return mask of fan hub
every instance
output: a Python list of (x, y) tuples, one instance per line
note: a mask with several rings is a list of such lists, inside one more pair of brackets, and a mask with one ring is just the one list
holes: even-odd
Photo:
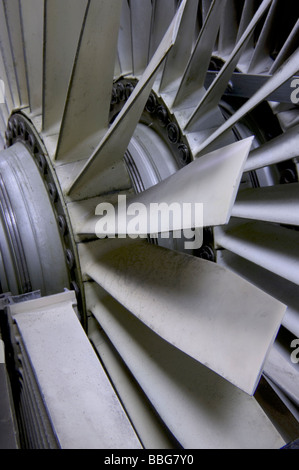
[[(76, 291), (79, 310), (83, 312), (81, 280), (77, 257), (76, 246), (74, 241), (67, 211), (62, 193), (50, 160), (42, 141), (32, 123), (22, 113), (16, 113), (11, 116), (8, 122), (6, 134), (6, 149), (1, 153), (0, 166), (0, 208), (1, 228), (5, 242), (1, 247), (1, 271), (2, 291), (11, 292), (15, 295), (40, 289), (42, 295), (49, 295), (62, 292), (66, 288)], [(82, 313), (82, 323), (85, 317)]]

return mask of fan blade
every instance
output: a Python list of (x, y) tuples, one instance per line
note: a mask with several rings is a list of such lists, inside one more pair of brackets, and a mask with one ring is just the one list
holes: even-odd
[[(95, 284), (87, 283), (86, 288), (88, 300), (88, 309), (94, 314), (100, 325), (104, 330), (146, 394), (159, 415), (184, 449), (205, 448), (219, 449), (228, 448), (279, 448), (283, 446), (283, 441), (254, 398), (247, 395), (202, 365), (193, 360), (171, 345), (161, 339), (126, 310), (111, 298), (104, 296)], [(212, 347), (219, 349), (219, 356), (221, 356), (221, 347), (214, 341)]]
[(160, 92), (167, 95), (174, 90), (176, 91), (178, 83), (179, 82), (188, 62), (191, 53), (194, 37), (198, 6), (198, 0), (189, 0), (186, 6), (179, 29), (176, 42), (166, 59), (162, 75), (160, 86)]
[(241, 256), (298, 285), (299, 285), (299, 260), (298, 243), (299, 239), (298, 232), (282, 227), (261, 222), (237, 223), (232, 226), (228, 226), (226, 229), (218, 227), (215, 228), (215, 240), (218, 245)]
[(253, 74), (264, 73), (268, 71), (271, 66), (273, 61), (271, 57), (271, 51), (269, 45), (269, 37), (273, 32), (273, 25), (279, 2), (278, 0), (273, 0), (266, 19), (254, 50), (254, 53), (248, 68), (247, 73)]
[[(73, 195), (76, 191), (81, 197), (98, 195), (99, 189), (97, 179), (99, 174), (106, 169), (114, 167), (116, 163), (122, 162), (124, 155), (147, 101), (155, 79), (155, 74), (168, 53), (175, 43), (182, 15), (186, 4), (186, 0), (184, 0), (181, 5), (171, 25), (147, 68), (143, 74), (134, 91), (100, 143), (69, 189), (68, 193)], [(102, 191), (111, 191), (111, 182), (107, 180), (107, 187), (102, 186)]]
[(44, 62), (43, 115), (43, 131), (48, 134), (53, 135), (59, 132), (61, 122), (73, 65), (75, 58), (82, 26), (88, 3), (88, 0), (84, 0), (76, 3), (76, 9), (72, 0), (59, 1), (61, 0), (47, 0), (45, 4), (45, 39)]
[(118, 41), (118, 56), (120, 65), (121, 73), (124, 75), (129, 73), (133, 73), (132, 43), (131, 22), (129, 5), (127, 1), (123, 1), (121, 14), (119, 34)]
[[(139, 222), (138, 233), (142, 235), (189, 229), (196, 227), (221, 225), (228, 222), (242, 175), (245, 162), (252, 144), (252, 138), (248, 138), (200, 158), (180, 170), (165, 180), (128, 200), (128, 204), (132, 205), (132, 211), (127, 217), (127, 204), (119, 204), (115, 212), (111, 210), (105, 218), (108, 230), (105, 234), (112, 235), (116, 232), (109, 233), (109, 227), (119, 227), (118, 221), (124, 220), (127, 222), (117, 229), (117, 235), (132, 234), (129, 227), (135, 226), (133, 222), (136, 216), (135, 211), (139, 211)], [(96, 218), (92, 217), (82, 228), (81, 234), (95, 233)], [(153, 209), (158, 211), (164, 207), (173, 211), (173, 217), (167, 216), (159, 218), (157, 211), (156, 218), (153, 214)], [(202, 209), (195, 205), (199, 203), (203, 205), (203, 219), (198, 220), (196, 212)], [(188, 211), (190, 207), (190, 215), (185, 217), (184, 210)], [(98, 237), (102, 235), (97, 229)], [(133, 204), (137, 204), (134, 209)], [(143, 210), (139, 210), (141, 205)]]
[[(1, 71), (0, 75), (2, 79), (5, 77), (6, 94), (10, 93), (10, 100), (15, 108), (19, 107), (21, 103), (19, 90), (16, 73), (15, 69), (14, 60), (11, 49), (11, 45), (8, 27), (6, 13), (6, 5), (2, 0), (0, 3), (0, 48), (2, 57), (3, 65), (1, 63)], [(5, 76), (3, 73), (5, 69)]]
[(225, 64), (200, 101), (185, 126), (186, 129), (190, 132), (194, 132), (198, 130), (214, 127), (216, 121), (215, 114), (219, 114), (218, 105), (227, 87), (227, 85), (236, 67), (247, 42), (254, 32), (257, 25), (270, 5), (272, 0), (264, 0), (238, 42), (232, 51)]
[(130, 0), (131, 12), (132, 49), (133, 53), (133, 65), (134, 75), (137, 76), (141, 75), (147, 66), (148, 62), (150, 42), (151, 21), (152, 15), (152, 0), (143, 0), (141, 3), (140, 0)]
[(299, 125), (291, 128), (284, 133), (259, 147), (255, 149), (250, 153), (245, 166), (245, 171), (251, 171), (270, 165), (282, 162), (293, 158), (298, 155), (299, 137)]
[(166, 340), (187, 354), (213, 370), (249, 394), (253, 394), (258, 382), (266, 355), (275, 337), (285, 311), (285, 306), (278, 302), (240, 278), (213, 263), (146, 243), (120, 240), (99, 240), (78, 247), (84, 275), (94, 280), (150, 328)]
[(296, 49), (298, 44), (299, 28), (299, 19), (298, 19), (295, 24), (290, 34), (273, 63), (269, 72), (270, 74), (274, 74), (277, 70), (289, 57)]
[[(92, 343), (102, 363), (127, 414), (144, 449), (177, 449), (178, 445), (177, 441), (167, 428), (149, 401), (144, 392), (138, 384), (133, 376), (107, 336), (93, 315), (90, 315), (88, 326), (88, 336)], [(88, 295), (93, 295), (88, 290)], [(99, 291), (99, 286), (96, 287)]]
[(201, 144), (194, 150), (195, 154), (198, 156), (208, 149), (210, 146), (214, 148), (219, 138), (222, 137), (233, 128), (235, 124), (241, 120), (248, 113), (254, 109), (257, 105), (266, 100), (268, 96), (281, 86), (285, 82), (296, 74), (298, 68), (299, 58), (299, 49), (297, 49), (283, 66), (272, 76), (268, 80), (244, 105), (235, 112), (231, 118), (230, 118)]
[(286, 313), (283, 319), (282, 324), (285, 328), (292, 332), (294, 336), (299, 337), (299, 327), (298, 320), (299, 316), (298, 293), (298, 286), (289, 281), (231, 252), (226, 250), (217, 250), (217, 263), (231, 270), (251, 283), (278, 300), (288, 306)]
[(22, 106), (28, 106), (29, 104), (27, 85), (26, 70), (24, 52), (20, 11), (19, 0), (2, 0), (4, 6), (6, 26), (9, 33), (9, 39), (11, 47), (11, 51), (16, 78), (18, 86), (18, 92), (20, 104)]
[[(122, 0), (116, 0), (112, 2), (108, 0), (89, 0), (88, 7), (75, 61), (64, 111), (58, 143), (56, 158), (65, 161), (74, 161), (86, 158), (91, 155), (95, 147), (108, 127), (110, 105), (116, 52)], [(109, 47), (105, 44), (109, 37)]]
[(29, 0), (25, 2), (23, 1), (19, 1), (21, 16), (23, 40), (25, 55), (27, 80), (28, 88), (29, 104), (32, 117), (35, 117), (41, 114), (42, 110), (42, 104), (43, 68), (43, 56), (44, 34), (44, 3), (39, 0)]
[(237, 200), (232, 211), (232, 216), (244, 218), (291, 225), (299, 225), (299, 183), (294, 183), (294, 184), (271, 186), (245, 190), (239, 193)]
[(238, 27), (237, 8), (236, 3), (241, 3), (237, 1), (232, 0), (224, 2), (226, 8), (224, 9), (219, 30), (218, 45), (218, 52), (221, 57), (227, 57), (233, 49), (235, 45), (238, 31)]
[(150, 43), (150, 47), (149, 60), (152, 58), (155, 52), (163, 38), (175, 14), (177, 6), (176, 5), (176, 0), (165, 0), (162, 2), (158, 0), (153, 0), (153, 10), (151, 26)]
[[(0, 76), (2, 81), (1, 84), (1, 105), (3, 109), (4, 107), (3, 112), (6, 114), (7, 118), (14, 108), (14, 105), (12, 92), (9, 86), (9, 78), (7, 74), (4, 59), (4, 57), (1, 50), (0, 57)], [(3, 100), (2, 98), (3, 95)]]
[(204, 83), (209, 66), (213, 49), (218, 31), (225, 2), (221, 1), (213, 0), (212, 4), (205, 19), (192, 55), (186, 69), (177, 92), (174, 102), (174, 106), (180, 109), (194, 107), (194, 103), (198, 102), (204, 91)]

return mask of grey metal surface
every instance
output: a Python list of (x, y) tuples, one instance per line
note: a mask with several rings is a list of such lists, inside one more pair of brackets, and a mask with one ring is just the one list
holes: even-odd
[[(9, 313), (14, 321), (16, 330), (23, 348), (21, 352), (21, 361), (25, 362), (25, 355), (29, 360), (27, 365), (31, 371), (22, 370), (27, 379), (28, 393), (38, 395), (45, 406), (45, 411), (48, 416), (43, 419), (42, 415), (32, 416), (33, 421), (38, 417), (44, 420), (49, 419), (59, 445), (62, 449), (137, 449), (141, 446), (121, 405), (85, 333), (80, 324), (75, 312), (76, 300), (74, 293), (69, 292), (21, 303), (9, 306)], [(27, 374), (31, 374), (35, 377), (37, 389), (31, 389)], [(32, 444), (28, 435), (29, 448)]]
[(218, 373), (249, 394), (253, 394), (261, 374), (264, 361), (275, 338), (285, 312), (286, 307), (231, 272), (207, 261), (137, 241), (113, 240), (100, 240), (78, 247), (84, 276), (94, 280), (151, 329), (171, 344)]
[[(43, 294), (53, 294), (68, 286), (68, 275), (58, 227), (53, 211), (50, 199), (37, 166), (27, 148), (22, 143), (16, 143), (14, 146), (2, 152), (0, 164), (0, 172), (5, 191), (5, 197), (9, 204), (10, 209), (9, 213), (4, 211), (8, 209), (2, 205), (2, 222), (6, 235), (6, 242), (2, 241), (3, 245), (2, 252), (5, 257), (11, 256), (19, 261), (15, 267), (17, 278), (19, 270), (23, 273), (20, 280), (15, 281), (13, 273), (9, 274), (6, 280), (8, 290), (15, 294), (41, 288)], [(10, 269), (10, 264), (7, 258), (6, 266)]]
[[(268, 419), (254, 398), (247, 395), (204, 366), (195, 361), (162, 339), (138, 320), (110, 297), (104, 294), (96, 286), (89, 283), (87, 287), (89, 308), (95, 316), (151, 401), (156, 410), (184, 449), (256, 449), (281, 448), (285, 442)], [(214, 348), (222, 354), (219, 343), (215, 339)]]

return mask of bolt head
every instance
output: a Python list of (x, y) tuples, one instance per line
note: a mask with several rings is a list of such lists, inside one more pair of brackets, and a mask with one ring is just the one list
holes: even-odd
[(66, 257), (66, 261), (69, 268), (70, 269), (72, 269), (74, 265), (75, 259), (74, 261), (74, 256), (71, 250), (70, 249), (66, 249), (65, 253)]
[(168, 123), (169, 119), (168, 118), (168, 113), (165, 107), (163, 106), (158, 106), (157, 111), (157, 118), (159, 122), (162, 127), (166, 127)]
[(62, 235), (64, 236), (65, 235), (67, 230), (67, 226), (65, 218), (63, 215), (59, 215), (57, 219), (59, 230), (61, 234)]
[(190, 162), (190, 152), (188, 148), (185, 144), (180, 144), (178, 148), (180, 157), (180, 162), (184, 165)]
[(128, 83), (125, 88), (125, 95), (127, 100), (130, 97), (134, 90), (134, 88), (133, 84), (129, 83)]
[(157, 105), (157, 100), (154, 94), (152, 92), (149, 97), (145, 108), (146, 110), (147, 111), (152, 114), (156, 111)]
[(180, 131), (178, 126), (174, 123), (169, 123), (167, 127), (168, 137), (169, 141), (173, 144), (174, 144), (178, 143), (180, 136)]

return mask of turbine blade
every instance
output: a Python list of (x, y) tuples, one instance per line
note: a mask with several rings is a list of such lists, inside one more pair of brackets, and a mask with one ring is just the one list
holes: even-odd
[(19, 0), (3, 0), (5, 21), (9, 36), (9, 40), (11, 45), (11, 51), (13, 63), (14, 65), (19, 97), (20, 105), (25, 107), (29, 105), (28, 91), (27, 86), (26, 69), (24, 53), (20, 6), (19, 5)]
[(186, 67), (192, 50), (192, 47), (195, 34), (195, 29), (198, 6), (198, 0), (189, 0), (184, 11), (180, 25), (176, 42), (166, 59), (162, 75), (160, 86), (160, 92), (167, 95), (177, 89), (177, 86)]
[(129, 6), (128, 1), (123, 1), (121, 14), (119, 34), (118, 41), (118, 56), (120, 64), (121, 74), (124, 75), (133, 73), (133, 66), (132, 45), (131, 22), (130, 10)]
[(232, 211), (232, 216), (237, 217), (277, 223), (291, 225), (299, 226), (299, 183), (292, 183), (294, 184), (271, 186), (245, 190), (239, 193), (237, 200)]
[[(140, 219), (138, 233), (143, 235), (159, 233), (225, 224), (229, 221), (232, 209), (240, 182), (244, 167), (252, 142), (252, 138), (248, 138), (207, 155), (198, 159), (163, 181), (136, 196), (129, 198), (128, 203), (132, 208), (131, 216), (126, 219), (127, 213), (127, 204), (117, 206), (115, 213), (111, 212), (105, 218), (108, 227), (114, 227), (119, 225), (115, 221), (127, 220), (127, 222), (117, 229), (117, 235), (134, 234), (129, 231), (135, 228), (134, 220), (136, 216), (133, 207), (134, 203), (137, 211), (140, 204), (144, 210), (139, 212)], [(152, 207), (161, 208), (166, 205), (167, 210), (173, 208), (173, 218), (169, 214), (161, 218), (152, 216)], [(80, 234), (94, 234), (97, 217), (92, 217), (81, 229)], [(203, 220), (198, 220), (196, 203), (203, 204)], [(185, 217), (184, 211), (191, 205), (190, 217)], [(98, 236), (104, 234), (96, 232)]]
[(232, 51), (225, 64), (200, 101), (189, 119), (185, 125), (186, 130), (190, 132), (194, 132), (198, 130), (214, 127), (215, 123), (215, 113), (218, 113), (218, 105), (227, 87), (227, 85), (240, 59), (242, 53), (247, 42), (254, 32), (257, 25), (270, 5), (272, 0), (264, 0), (238, 42)]
[[(176, 41), (178, 31), (183, 12), (186, 4), (186, 0), (184, 0), (181, 5), (173, 21), (151, 61), (143, 74), (134, 91), (98, 146), (69, 189), (68, 193), (73, 195), (77, 193), (79, 197), (93, 196), (99, 194), (99, 188), (97, 180), (99, 173), (114, 167), (118, 162), (122, 163), (123, 158), (126, 150), (143, 111), (154, 82), (156, 73), (161, 64)], [(101, 188), (102, 192), (112, 190), (111, 182), (109, 179), (106, 184), (104, 183)]]
[(299, 58), (299, 49), (297, 49), (283, 66), (272, 76), (268, 80), (243, 106), (234, 113), (232, 117), (227, 120), (223, 125), (214, 132), (201, 144), (194, 150), (195, 154), (198, 156), (208, 149), (210, 146), (214, 148), (217, 143), (219, 138), (222, 137), (233, 128), (236, 123), (240, 121), (243, 117), (255, 108), (260, 103), (267, 99), (267, 97), (297, 73)]
[(43, 57), (44, 35), (44, 3), (39, 0), (29, 0), (25, 2), (23, 1), (19, 1), (21, 15), (23, 39), (25, 55), (26, 69), (28, 89), (29, 104), (32, 117), (35, 117), (42, 114), (43, 72)]
[(45, 39), (44, 62), (43, 109), (43, 131), (49, 135), (58, 134), (60, 127), (67, 95), (68, 87), (75, 58), (83, 22), (89, 0), (77, 1), (75, 9), (73, 0), (47, 0), (45, 3)]
[(133, 70), (135, 76), (141, 76), (148, 64), (150, 41), (151, 21), (153, 8), (151, 0), (143, 0), (141, 3), (140, 0), (130, 0), (131, 12), (131, 24), (132, 40), (133, 62)]
[[(91, 155), (96, 145), (108, 127), (112, 87), (122, 0), (89, 0), (84, 23), (73, 69), (63, 115), (57, 150), (56, 158), (65, 162), (86, 159)], [(105, 44), (109, 37), (109, 47)]]
[(283, 317), (286, 307), (237, 276), (213, 263), (146, 243), (120, 240), (99, 240), (86, 244), (79, 245), (79, 250), (82, 269), (86, 279), (92, 279), (96, 282), (140, 320), (168, 342), (211, 369), (249, 394), (253, 394), (259, 380), (267, 353), (274, 340)]
[(198, 102), (200, 96), (201, 97), (203, 93), (203, 89), (206, 76), (209, 66), (218, 31), (225, 2), (217, 0), (213, 0), (212, 4), (208, 12), (198, 38), (192, 55), (183, 76), (174, 101), (174, 106), (179, 108), (187, 108), (194, 107), (194, 103)]
[[(285, 443), (254, 398), (246, 394), (160, 338), (110, 297), (106, 295), (93, 283), (86, 283), (86, 289), (89, 309), (94, 315), (99, 323), (145, 393), (161, 419), (184, 449), (199, 448), (203, 449), (246, 448), (281, 448)], [(213, 342), (212, 348), (217, 348), (221, 357), (220, 345)]]
[(163, 38), (166, 32), (172, 21), (176, 11), (177, 6), (176, 4), (176, 0), (165, 0), (162, 2), (158, 0), (153, 0), (153, 10), (151, 26), (150, 43), (149, 61), (152, 58), (155, 52)]
[(264, 222), (257, 222), (239, 223), (238, 218), (234, 224), (225, 228), (221, 227), (215, 227), (215, 240), (218, 246), (226, 249), (298, 285), (299, 285), (299, 262), (298, 243), (299, 239), (297, 231), (292, 230), (276, 225), (269, 224)]
[(250, 171), (291, 159), (298, 155), (299, 135), (299, 125), (298, 125), (291, 128), (284, 133), (252, 151), (249, 156), (245, 166), (245, 171)]

